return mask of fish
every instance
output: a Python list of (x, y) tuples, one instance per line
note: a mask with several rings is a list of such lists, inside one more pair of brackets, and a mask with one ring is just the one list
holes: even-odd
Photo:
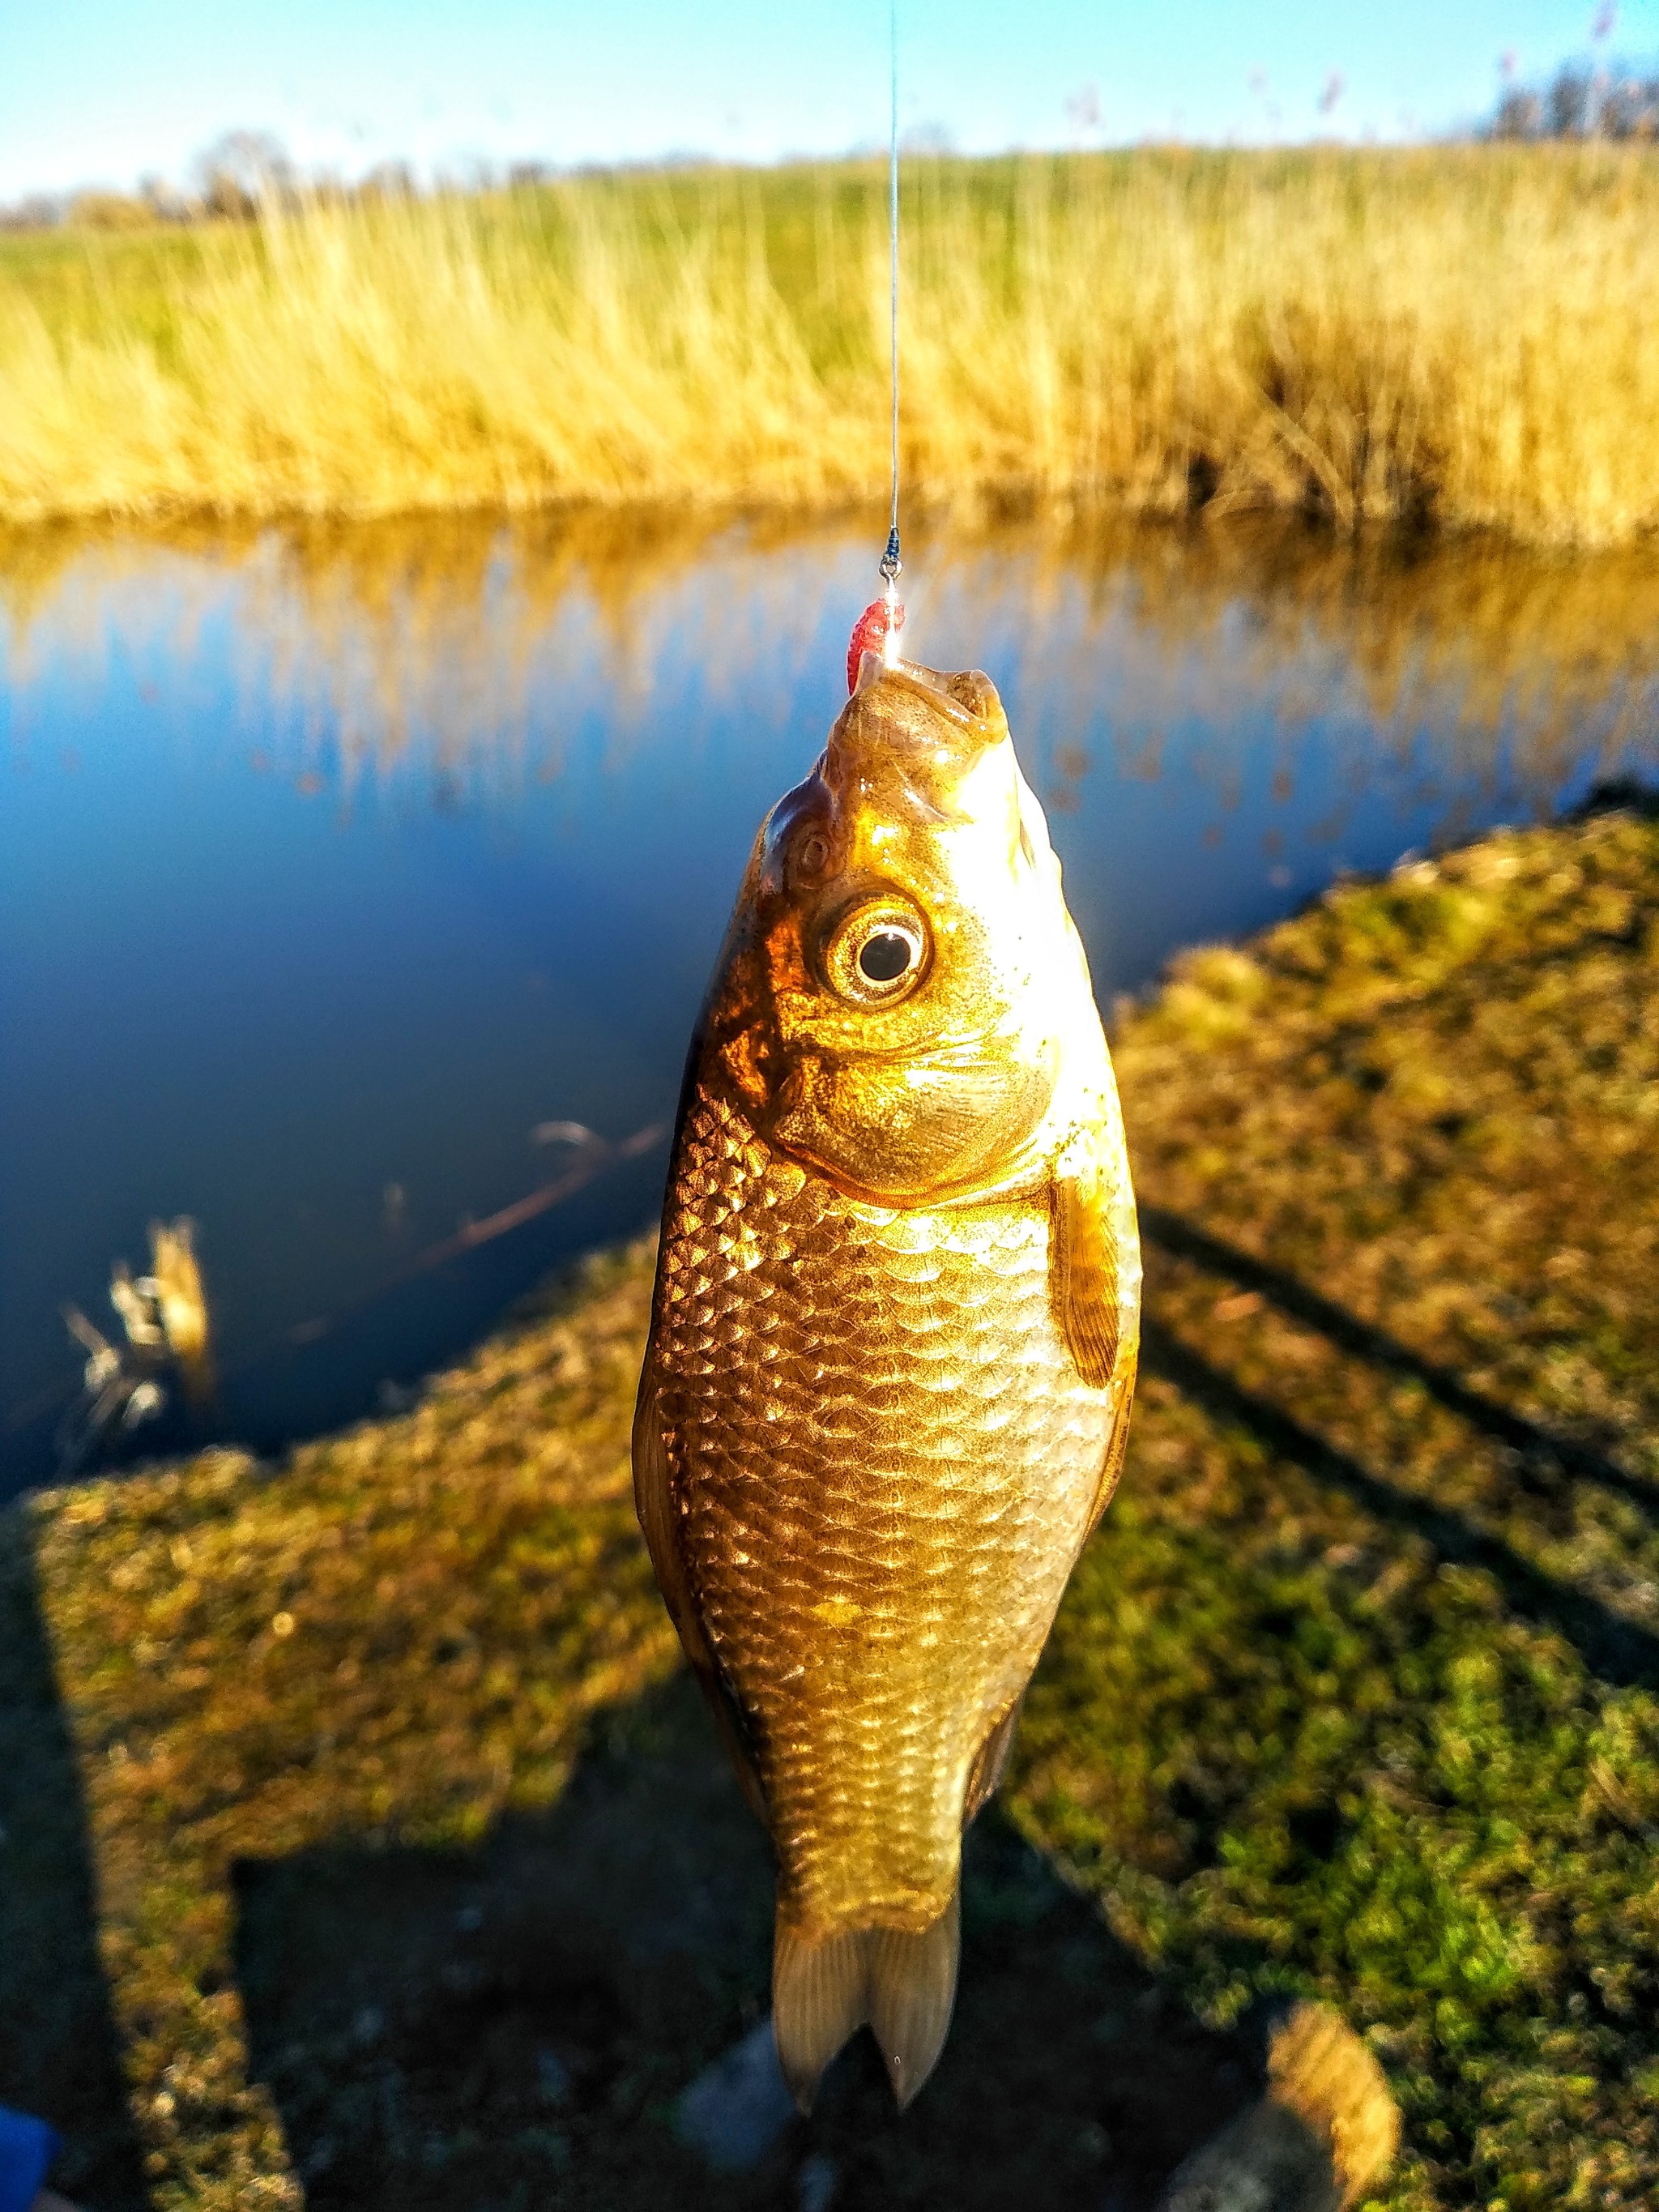
[(1108, 1045), (1041, 806), (1022, 775), (992, 680), (867, 653), (820, 759), (761, 826), (690, 1043), (666, 1188), (650, 1324), (632, 1434), (635, 1506), (663, 1598), (776, 1861), (772, 2021), (782, 2075), (803, 2112), (839, 2048), (867, 2021), (902, 2109), (931, 2073), (947, 2036), (957, 1981), (962, 1833), (1001, 1779), (1023, 1699), (1074, 1563), (1117, 1486), (1127, 1443), (1139, 1337), (1140, 1259), (1128, 1158)]

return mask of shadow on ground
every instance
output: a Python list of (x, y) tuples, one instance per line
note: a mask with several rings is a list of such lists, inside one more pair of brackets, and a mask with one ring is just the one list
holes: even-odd
[(673, 2133), (678, 2093), (764, 2015), (772, 1886), (767, 1844), (742, 1803), (695, 1691), (684, 1677), (604, 1721), (568, 1790), (545, 1816), (509, 1819), (465, 1856), (343, 1846), (238, 1868), (238, 1962), (253, 2071), (274, 2095), (312, 2212), (381, 2207), (424, 2212), (579, 2203), (609, 2208), (735, 2207), (1090, 2206), (1140, 2212), (1181, 2159), (1246, 2099), (1256, 2077), (1243, 2039), (1210, 2035), (1165, 1999), (1085, 1903), (993, 1810), (968, 1839), (962, 1987), (956, 2022), (940, 2069), (908, 2115), (896, 2116), (873, 2048), (863, 2036), (833, 2070), (812, 2119), (792, 2121), (762, 2163), (746, 2173), (711, 2174)]
[(94, 1888), (84, 1803), (26, 1544), (16, 1540), (15, 1516), (0, 1516), (0, 1951), (8, 2002), (0, 2011), (0, 2100), (50, 2119), (65, 2141), (53, 2180), (104, 2212), (121, 2212), (144, 2201), (139, 2152), (129, 2113), (106, 1979), (96, 1948)]

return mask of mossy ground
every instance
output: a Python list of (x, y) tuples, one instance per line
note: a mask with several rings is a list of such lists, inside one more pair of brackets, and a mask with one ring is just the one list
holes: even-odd
[(1370, 2038), (1403, 2102), (1407, 2145), (1389, 2208), (1647, 2206), (1659, 2192), (1659, 1376), (1650, 1353), (1659, 1296), (1659, 829), (1620, 813), (1500, 838), (1332, 897), (1248, 947), (1191, 955), (1151, 1006), (1122, 1010), (1116, 1045), (1149, 1234), (1147, 1361), (1124, 1489), (1078, 1571), (1033, 1691), (1004, 1801), (969, 1840), (962, 2008), (941, 2071), (908, 2119), (894, 2118), (865, 2051), (757, 2173), (711, 2178), (672, 2135), (673, 2097), (765, 2004), (767, 1860), (683, 1674), (631, 1520), (625, 1444), (650, 1267), (643, 1249), (602, 1261), (431, 1386), (416, 1409), (264, 1465), (227, 1453), (35, 1498), (4, 1524), (0, 2094), (51, 2112), (71, 2139), (65, 2181), (94, 2205), (386, 2207), (793, 2205), (807, 2157), (834, 2167), (837, 2206), (1146, 2205), (1176, 2161), (1248, 2094), (1256, 2001), (1297, 1990), (1329, 1996)]

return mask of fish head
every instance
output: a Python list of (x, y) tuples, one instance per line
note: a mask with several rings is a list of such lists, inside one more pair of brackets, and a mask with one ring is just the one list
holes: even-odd
[(865, 655), (860, 680), (811, 775), (781, 800), (761, 829), (704, 1012), (704, 1066), (737, 1093), (746, 1116), (773, 1148), (827, 1176), (848, 1194), (884, 1204), (918, 1203), (1004, 1179), (1030, 1147), (1053, 1099), (1069, 1033), (1100, 1030), (1081, 947), (1067, 915), (1042, 810), (1020, 774), (1002, 704), (989, 678), (977, 672), (948, 674)]

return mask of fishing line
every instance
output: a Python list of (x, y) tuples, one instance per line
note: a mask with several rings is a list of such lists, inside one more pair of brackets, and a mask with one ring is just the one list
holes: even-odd
[(890, 234), (890, 351), (891, 399), (890, 426), (890, 503), (889, 541), (879, 566), (890, 608), (896, 600), (896, 578), (902, 571), (898, 522), (900, 481), (899, 227), (899, 180), (897, 0), (890, 0), (890, 76), (889, 201)]
[(849, 695), (857, 691), (864, 655), (876, 655), (890, 669), (899, 661), (899, 638), (906, 617), (897, 594), (897, 579), (902, 571), (899, 526), (900, 474), (900, 240), (898, 64), (897, 46), (897, 0), (889, 0), (890, 55), (890, 145), (888, 204), (890, 234), (890, 531), (885, 550), (878, 566), (884, 585), (883, 596), (866, 607), (854, 628), (848, 649), (847, 681)]

